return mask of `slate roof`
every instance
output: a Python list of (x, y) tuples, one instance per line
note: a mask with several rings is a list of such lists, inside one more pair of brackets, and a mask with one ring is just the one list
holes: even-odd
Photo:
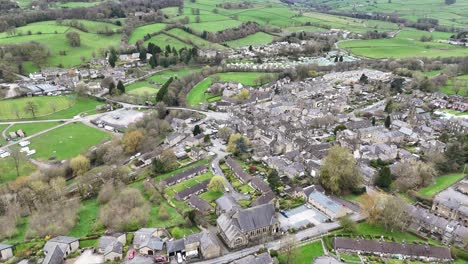
[(206, 190), (208, 185), (210, 181), (210, 179), (209, 179), (202, 182), (178, 192), (174, 195), (175, 199), (179, 201), (182, 201), (186, 199), (192, 195), (204, 190)]
[(371, 252), (375, 254), (383, 254), (400, 255), (416, 257), (424, 257), (448, 260), (452, 259), (450, 251), (448, 248), (435, 246), (411, 244), (403, 244), (392, 242), (379, 241), (371, 240), (366, 240), (346, 238), (335, 238), (333, 244), (335, 250), (340, 250), (338, 249), (366, 252)]
[(62, 264), (64, 261), (65, 254), (62, 250), (59, 245), (55, 244), (55, 247), (49, 251), (42, 263), (43, 264)]
[(201, 173), (207, 169), (206, 166), (207, 165), (201, 165), (191, 168), (188, 169), (184, 171), (174, 175), (166, 179), (165, 180), (166, 184), (168, 185), (172, 185), (178, 182), (179, 181), (184, 180), (196, 174)]
[(163, 249), (164, 243), (159, 237), (150, 237), (143, 241), (143, 242), (140, 246), (140, 248), (148, 247), (148, 248), (159, 251)]
[(13, 248), (13, 245), (3, 244), (0, 243), (0, 251), (3, 250), (10, 248)]
[(123, 252), (123, 244), (117, 241), (109, 245), (108, 246), (105, 250), (104, 253), (104, 255), (106, 255), (110, 253), (115, 253), (122, 254)]
[(268, 184), (267, 184), (260, 178), (255, 176), (251, 178), (251, 180), (250, 184), (251, 184), (253, 188), (262, 193), (272, 192), (271, 191), (271, 189)]
[(230, 157), (229, 156), (226, 160), (226, 162), (229, 166), (240, 179), (242, 179), (242, 181), (246, 183), (250, 181), (252, 177), (244, 171), (244, 170), (239, 163)]
[(154, 233), (158, 230), (155, 228), (141, 228), (134, 233), (134, 237), (133, 242), (135, 245), (140, 245), (144, 243), (149, 237), (152, 237), (153, 233)]
[(193, 207), (199, 211), (203, 213), (211, 211), (213, 208), (208, 202), (202, 199), (198, 196), (196, 195), (192, 195), (189, 200), (189, 204)]
[(231, 210), (233, 208), (239, 208), (240, 206), (232, 196), (231, 194), (225, 193), (224, 195), (217, 199), (216, 198), (216, 203), (219, 209), (226, 212)]
[(185, 244), (183, 239), (177, 239), (179, 240), (175, 240), (169, 241), (166, 243), (167, 251), (168, 254), (175, 253), (175, 252), (179, 252), (185, 249)]
[(275, 214), (275, 209), (273, 205), (269, 203), (265, 204), (237, 211), (237, 219), (240, 229), (245, 232), (252, 230), (257, 229), (268, 226), (272, 224), (276, 221)]
[(253, 201), (251, 205), (254, 206), (265, 204), (271, 202), (275, 197), (274, 193), (272, 191), (268, 191), (270, 192), (265, 193), (260, 196), (255, 200)]
[(273, 263), (273, 261), (269, 254), (270, 253), (265, 252), (257, 256), (251, 255), (249, 255), (241, 259), (237, 260), (232, 263), (236, 264), (269, 264)]
[(336, 213), (343, 209), (343, 206), (339, 204), (327, 196), (320, 192), (314, 191), (309, 194), (309, 200), (312, 200), (316, 202), (322, 206), (323, 207), (329, 210), (334, 213)]

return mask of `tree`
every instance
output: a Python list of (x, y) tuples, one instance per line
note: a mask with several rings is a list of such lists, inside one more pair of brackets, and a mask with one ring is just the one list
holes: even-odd
[(396, 178), (396, 184), (397, 188), (401, 191), (405, 191), (409, 189), (418, 188), (424, 187), (430, 185), (434, 180), (437, 175), (437, 173), (431, 164), (426, 163), (421, 161), (403, 161), (395, 165), (393, 171)]
[(246, 99), (250, 98), (250, 91), (247, 89), (243, 88), (239, 93), (238, 98), (242, 100), (246, 100)]
[(134, 130), (124, 134), (122, 141), (125, 152), (132, 154), (136, 152), (137, 151), (140, 144), (144, 138), (144, 135), (142, 131), (138, 130)]
[(153, 69), (158, 66), (158, 62), (157, 61), (156, 56), (153, 55), (149, 60), (149, 64)]
[(364, 199), (364, 207), (369, 215), (368, 219), (371, 223), (383, 226), (387, 231), (401, 231), (405, 229), (408, 221), (408, 217), (405, 210), (406, 208), (406, 203), (403, 199), (385, 194), (380, 194), (373, 196), (369, 196)]
[(447, 5), (451, 5), (457, 2), (455, 1), (457, 0), (445, 0), (445, 4)]
[(115, 49), (113, 47), (110, 51), (108, 59), (108, 61), (111, 67), (114, 68), (118, 59), (117, 53)]
[(70, 166), (72, 169), (73, 173), (75, 176), (82, 175), (89, 170), (90, 166), (90, 160), (86, 157), (82, 155), (78, 155), (78, 156), (70, 160)]
[(285, 256), (285, 264), (293, 264), (297, 263), (299, 251), (296, 246), (297, 241), (294, 235), (287, 235), (282, 238), (280, 242), (280, 246), (284, 256)]
[(24, 111), (31, 114), (33, 118), (36, 118), (36, 114), (38, 110), (38, 106), (35, 102), (31, 101), (27, 101), (25, 107), (24, 106)]
[(133, 230), (145, 225), (149, 218), (150, 206), (139, 190), (132, 188), (126, 188), (112, 198), (108, 203), (101, 207), (100, 214), (100, 220), (106, 228), (118, 231), (126, 231)]
[(344, 130), (348, 129), (347, 128), (345, 125), (341, 124), (337, 125), (334, 129), (334, 131), (333, 131), (336, 136), (337, 132)]
[(222, 192), (224, 192), (225, 180), (226, 179), (222, 176), (216, 176), (212, 177), (208, 185), (208, 189), (211, 191)]
[(282, 185), (278, 172), (276, 170), (272, 170), (268, 175), (268, 182), (273, 189), (276, 190)]
[(227, 127), (223, 127), (219, 129), (217, 134), (218, 134), (219, 137), (224, 140), (227, 141), (229, 140), (229, 138), (233, 132), (231, 128)]
[(176, 165), (177, 159), (177, 158), (172, 150), (168, 149), (164, 150), (160, 156), (154, 159), (152, 164), (154, 173), (157, 174), (165, 173), (170, 171), (174, 169)]
[(392, 182), (392, 176), (391, 174), (390, 169), (387, 165), (379, 170), (379, 174), (376, 180), (375, 184), (380, 187), (384, 189), (385, 189), (389, 188)]
[(115, 84), (114, 82), (111, 82), (109, 85), (108, 91), (109, 89), (109, 95), (112, 95), (115, 91), (115, 87), (116, 89)]
[(195, 125), (193, 131), (193, 135), (195, 136), (202, 133), (202, 131), (199, 125)]
[(375, 117), (372, 117), (371, 120), (372, 126), (375, 126), (376, 122), (376, 121)]
[(236, 155), (242, 154), (247, 152), (248, 145), (250, 144), (249, 140), (241, 135), (242, 134), (231, 134), (229, 138), (227, 149), (227, 151), (232, 153)]
[(368, 77), (363, 73), (360, 78), (359, 81), (360, 83), (364, 84), (368, 84), (369, 80), (368, 82)]
[(81, 45), (81, 41), (79, 33), (75, 32), (68, 32), (66, 35), (66, 37), (71, 47), (80, 47)]
[(162, 205), (161, 207), (160, 205), (160, 208), (158, 212), (158, 215), (159, 219), (164, 221), (169, 219), (170, 216), (169, 216), (166, 206)]
[(320, 175), (319, 180), (322, 185), (333, 193), (336, 194), (341, 194), (343, 191), (356, 189), (362, 182), (362, 177), (358, 169), (356, 161), (349, 151), (345, 148), (338, 146), (333, 146), (329, 151), (322, 163), (320, 169)]
[(206, 144), (210, 144), (211, 142), (210, 136), (209, 135), (205, 135), (204, 138), (204, 143)]
[(15, 169), (17, 178), (18, 177), (20, 176), (19, 173), (19, 171), (22, 161), (24, 161), (25, 158), (23, 154), (17, 149), (13, 148), (12, 150), (11, 148), (10, 156), (13, 161), (13, 162)]
[(387, 116), (385, 120), (384, 124), (386, 128), (390, 128), (391, 124), (391, 120), (390, 116)]
[(120, 94), (124, 94), (125, 92), (125, 87), (122, 81), (120, 80), (119, 79), (117, 86), (117, 90), (118, 90)]
[(344, 232), (349, 233), (353, 233), (355, 232), (357, 227), (356, 228), (356, 223), (350, 219), (351, 218), (347, 215), (339, 219), (339, 223), (341, 228), (342, 228)]
[(145, 48), (142, 48), (139, 53), (139, 57), (140, 61), (141, 61), (145, 62), (147, 58), (147, 52), (143, 49)]

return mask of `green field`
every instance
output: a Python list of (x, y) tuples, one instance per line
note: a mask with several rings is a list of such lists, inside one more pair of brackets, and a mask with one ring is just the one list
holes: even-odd
[(177, 36), (185, 41), (185, 42), (190, 43), (196, 46), (200, 49), (209, 49), (224, 50), (227, 48), (223, 46), (222, 45), (210, 42), (195, 35), (189, 33), (183, 30), (178, 28), (174, 28), (167, 32)]
[[(5, 139), (1, 136), (0, 137), (0, 146), (1, 146), (6, 143)], [(8, 127), (8, 125), (0, 125), (0, 133)]]
[[(468, 96), (468, 75), (463, 75), (455, 78), (455, 81), (460, 82), (460, 83), (462, 87), (459, 92), (458, 94), (464, 96)], [(453, 84), (454, 80), (450, 79), (447, 82), (447, 84), (440, 88), (440, 92), (445, 93), (443, 94), (452, 95), (456, 93), (453, 90)]]
[(73, 229), (72, 229), (68, 235), (74, 237), (84, 237), (92, 233), (94, 227), (96, 227), (100, 205), (98, 201), (93, 199), (94, 200), (90, 200), (82, 201), (81, 205), (78, 212), (78, 216), (77, 223)]
[[(316, 257), (324, 255), (324, 253), (321, 241), (317, 241), (300, 247), (294, 250), (298, 252), (292, 256), (295, 264), (310, 264)], [(286, 257), (284, 254), (280, 254), (278, 258), (280, 261), (280, 263), (286, 263)]]
[(27, 135), (25, 136), (30, 136), (39, 132), (55, 126), (60, 124), (58, 123), (60, 122), (45, 122), (41, 123), (32, 123), (16, 124), (10, 127), (7, 131), (7, 136), (9, 132), (14, 132), (20, 129)]
[(191, 73), (196, 70), (193, 68), (183, 68), (179, 69), (172, 69), (161, 71), (155, 74), (143, 81), (136, 82), (125, 87), (128, 94), (142, 95), (146, 92), (151, 95), (152, 94), (156, 94), (160, 87), (171, 77), (176, 77), (180, 78)]
[(72, 2), (60, 3), (56, 5), (49, 5), (49, 7), (64, 8), (71, 8), (86, 7), (90, 7), (98, 5), (102, 3), (102, 2), (97, 1), (95, 2)]
[[(71, 118), (83, 112), (95, 113), (96, 109), (96, 106), (103, 104), (93, 99), (73, 96), (41, 96), (37, 97), (25, 97), (17, 99), (0, 100), (0, 120), (9, 120), (32, 119), (32, 114), (24, 111), (24, 109), (26, 102), (31, 101), (35, 103), (38, 107), (38, 111), (36, 114), (36, 119), (62, 119)], [(17, 109), (19, 114), (19, 118), (16, 116), (15, 109)], [(52, 105), (56, 107), (54, 113)]]
[(263, 32), (258, 32), (256, 33), (243, 38), (226, 42), (227, 45), (234, 48), (252, 45), (253, 46), (257, 45), (268, 44), (272, 42), (274, 38), (275, 37), (271, 35)]
[(242, 22), (234, 20), (226, 20), (224, 21), (214, 21), (210, 22), (192, 23), (188, 24), (191, 29), (198, 32), (204, 32), (202, 31), (212, 32), (216, 32), (224, 30), (229, 28), (233, 28), (239, 26)]
[(81, 123), (71, 123), (29, 140), (31, 141), (30, 149), (35, 149), (36, 153), (32, 157), (43, 160), (53, 158), (60, 160), (68, 159), (76, 156), (84, 152), (93, 146), (111, 138), (111, 135), (102, 131), (85, 125)]
[[(15, 31), (23, 33), (12, 36), (7, 36), (5, 32), (0, 34), (0, 45), (5, 44), (14, 44), (35, 41), (44, 45), (50, 50), (50, 56), (46, 63), (47, 66), (56, 67), (70, 67), (78, 65), (82, 63), (82, 58), (89, 60), (94, 52), (98, 54), (100, 49), (106, 49), (112, 46), (117, 46), (120, 41), (120, 35), (116, 34), (109, 36), (101, 35), (93, 33), (92, 30), (97, 30), (99, 23), (107, 25), (111, 28), (116, 27), (110, 24), (98, 22), (93, 22), (89, 21), (84, 24), (89, 26), (93, 25), (89, 32), (83, 32), (79, 30), (65, 26), (58, 26), (55, 22), (48, 21), (31, 24), (23, 27), (20, 27)], [(80, 34), (81, 43), (81, 47), (70, 47), (65, 33), (74, 31)], [(60, 52), (65, 52), (67, 55), (60, 55)], [(28, 35), (29, 30), (32, 34)]]
[(418, 39), (423, 35), (430, 36), (429, 32), (420, 31), (411, 29), (404, 29), (393, 38), (389, 39), (359, 40), (344, 41), (339, 43), (339, 47), (347, 50), (358, 56), (380, 59), (381, 58), (397, 58), (420, 57), (443, 57), (466, 56), (468, 55), (468, 49), (464, 47), (456, 46), (443, 43), (450, 35), (449, 33), (436, 32), (432, 33), (434, 40), (430, 42), (422, 42)]
[[(1, 159), (0, 160), (0, 183), (3, 183), (11, 181), (17, 178), (16, 169), (14, 163), (13, 158), (9, 157)], [(36, 168), (36, 166), (30, 162), (26, 160), (22, 160), (19, 164), (19, 176), (29, 176)]]
[[(211, 96), (205, 93), (212, 84), (213, 80), (211, 76), (206, 78), (202, 81), (193, 87), (191, 91), (187, 95), (187, 100), (188, 104), (193, 106), (208, 101)], [(222, 82), (238, 82), (248, 86), (255, 86), (257, 85), (255, 81), (259, 76), (266, 75), (266, 73), (248, 72), (229, 72), (227, 73), (221, 73), (217, 74)]]
[(468, 24), (468, 18), (466, 15), (468, 12), (468, 2), (464, 1), (456, 1), (456, 3), (451, 5), (445, 5), (444, 1), (434, 0), (426, 0), (422, 1), (418, 0), (403, 0), (381, 1), (353, 0), (353, 1), (330, 0), (314, 0), (313, 2), (330, 6), (332, 10), (345, 11), (360, 11), (367, 12), (390, 13), (398, 12), (398, 14), (402, 17), (416, 22), (418, 18), (431, 18), (438, 19), (441, 25), (467, 28)]
[[(131, 35), (130, 40), (129, 38), (129, 43), (132, 44), (136, 43), (139, 40), (143, 40), (145, 35), (154, 33), (158, 32), (162, 30), (166, 27), (166, 24), (162, 23), (153, 23), (155, 24), (151, 24), (135, 28)], [(164, 46), (166, 45), (161, 45), (157, 43), (155, 43), (157, 45)]]
[(215, 191), (208, 191), (199, 195), (200, 198), (210, 203), (214, 201), (223, 195), (223, 192)]
[(433, 184), (425, 188), (421, 189), (418, 193), (422, 196), (427, 198), (431, 198), (439, 192), (447, 188), (463, 178), (464, 177), (463, 173), (456, 173), (454, 174), (450, 174), (438, 177)]
[(180, 50), (180, 49), (185, 47), (187, 48), (191, 48), (192, 46), (177, 39), (163, 33), (158, 34), (152, 37), (148, 40), (144, 42), (145, 44), (146, 45), (151, 42), (161, 47), (166, 47), (164, 46), (169, 45), (176, 48), (176, 50)]

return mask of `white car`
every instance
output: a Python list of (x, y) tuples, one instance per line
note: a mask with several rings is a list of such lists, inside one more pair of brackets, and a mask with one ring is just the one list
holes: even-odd
[(181, 252), (177, 253), (177, 263), (182, 263), (183, 261), (181, 253), (179, 253)]

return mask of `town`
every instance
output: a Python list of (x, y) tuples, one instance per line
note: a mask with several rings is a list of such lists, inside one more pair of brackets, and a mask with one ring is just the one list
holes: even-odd
[[(468, 154), (468, 55), (465, 20), (432, 18), (429, 10), (413, 22), (403, 7), (400, 16), (384, 18), (379, 8), (399, 8), (391, 2), (370, 4), (366, 1), (283, 1), (227, 2), (211, 0), (133, 0), (88, 2), (3, 1), (0, 7), (0, 104), (0, 263), (84, 264), (111, 263), (139, 264), (162, 263), (238, 264), (367, 263), (466, 263), (468, 259)], [(442, 10), (468, 10), (462, 0), (430, 0)], [(393, 0), (412, 9), (415, 4)], [(20, 22), (15, 11), (25, 16)]]

